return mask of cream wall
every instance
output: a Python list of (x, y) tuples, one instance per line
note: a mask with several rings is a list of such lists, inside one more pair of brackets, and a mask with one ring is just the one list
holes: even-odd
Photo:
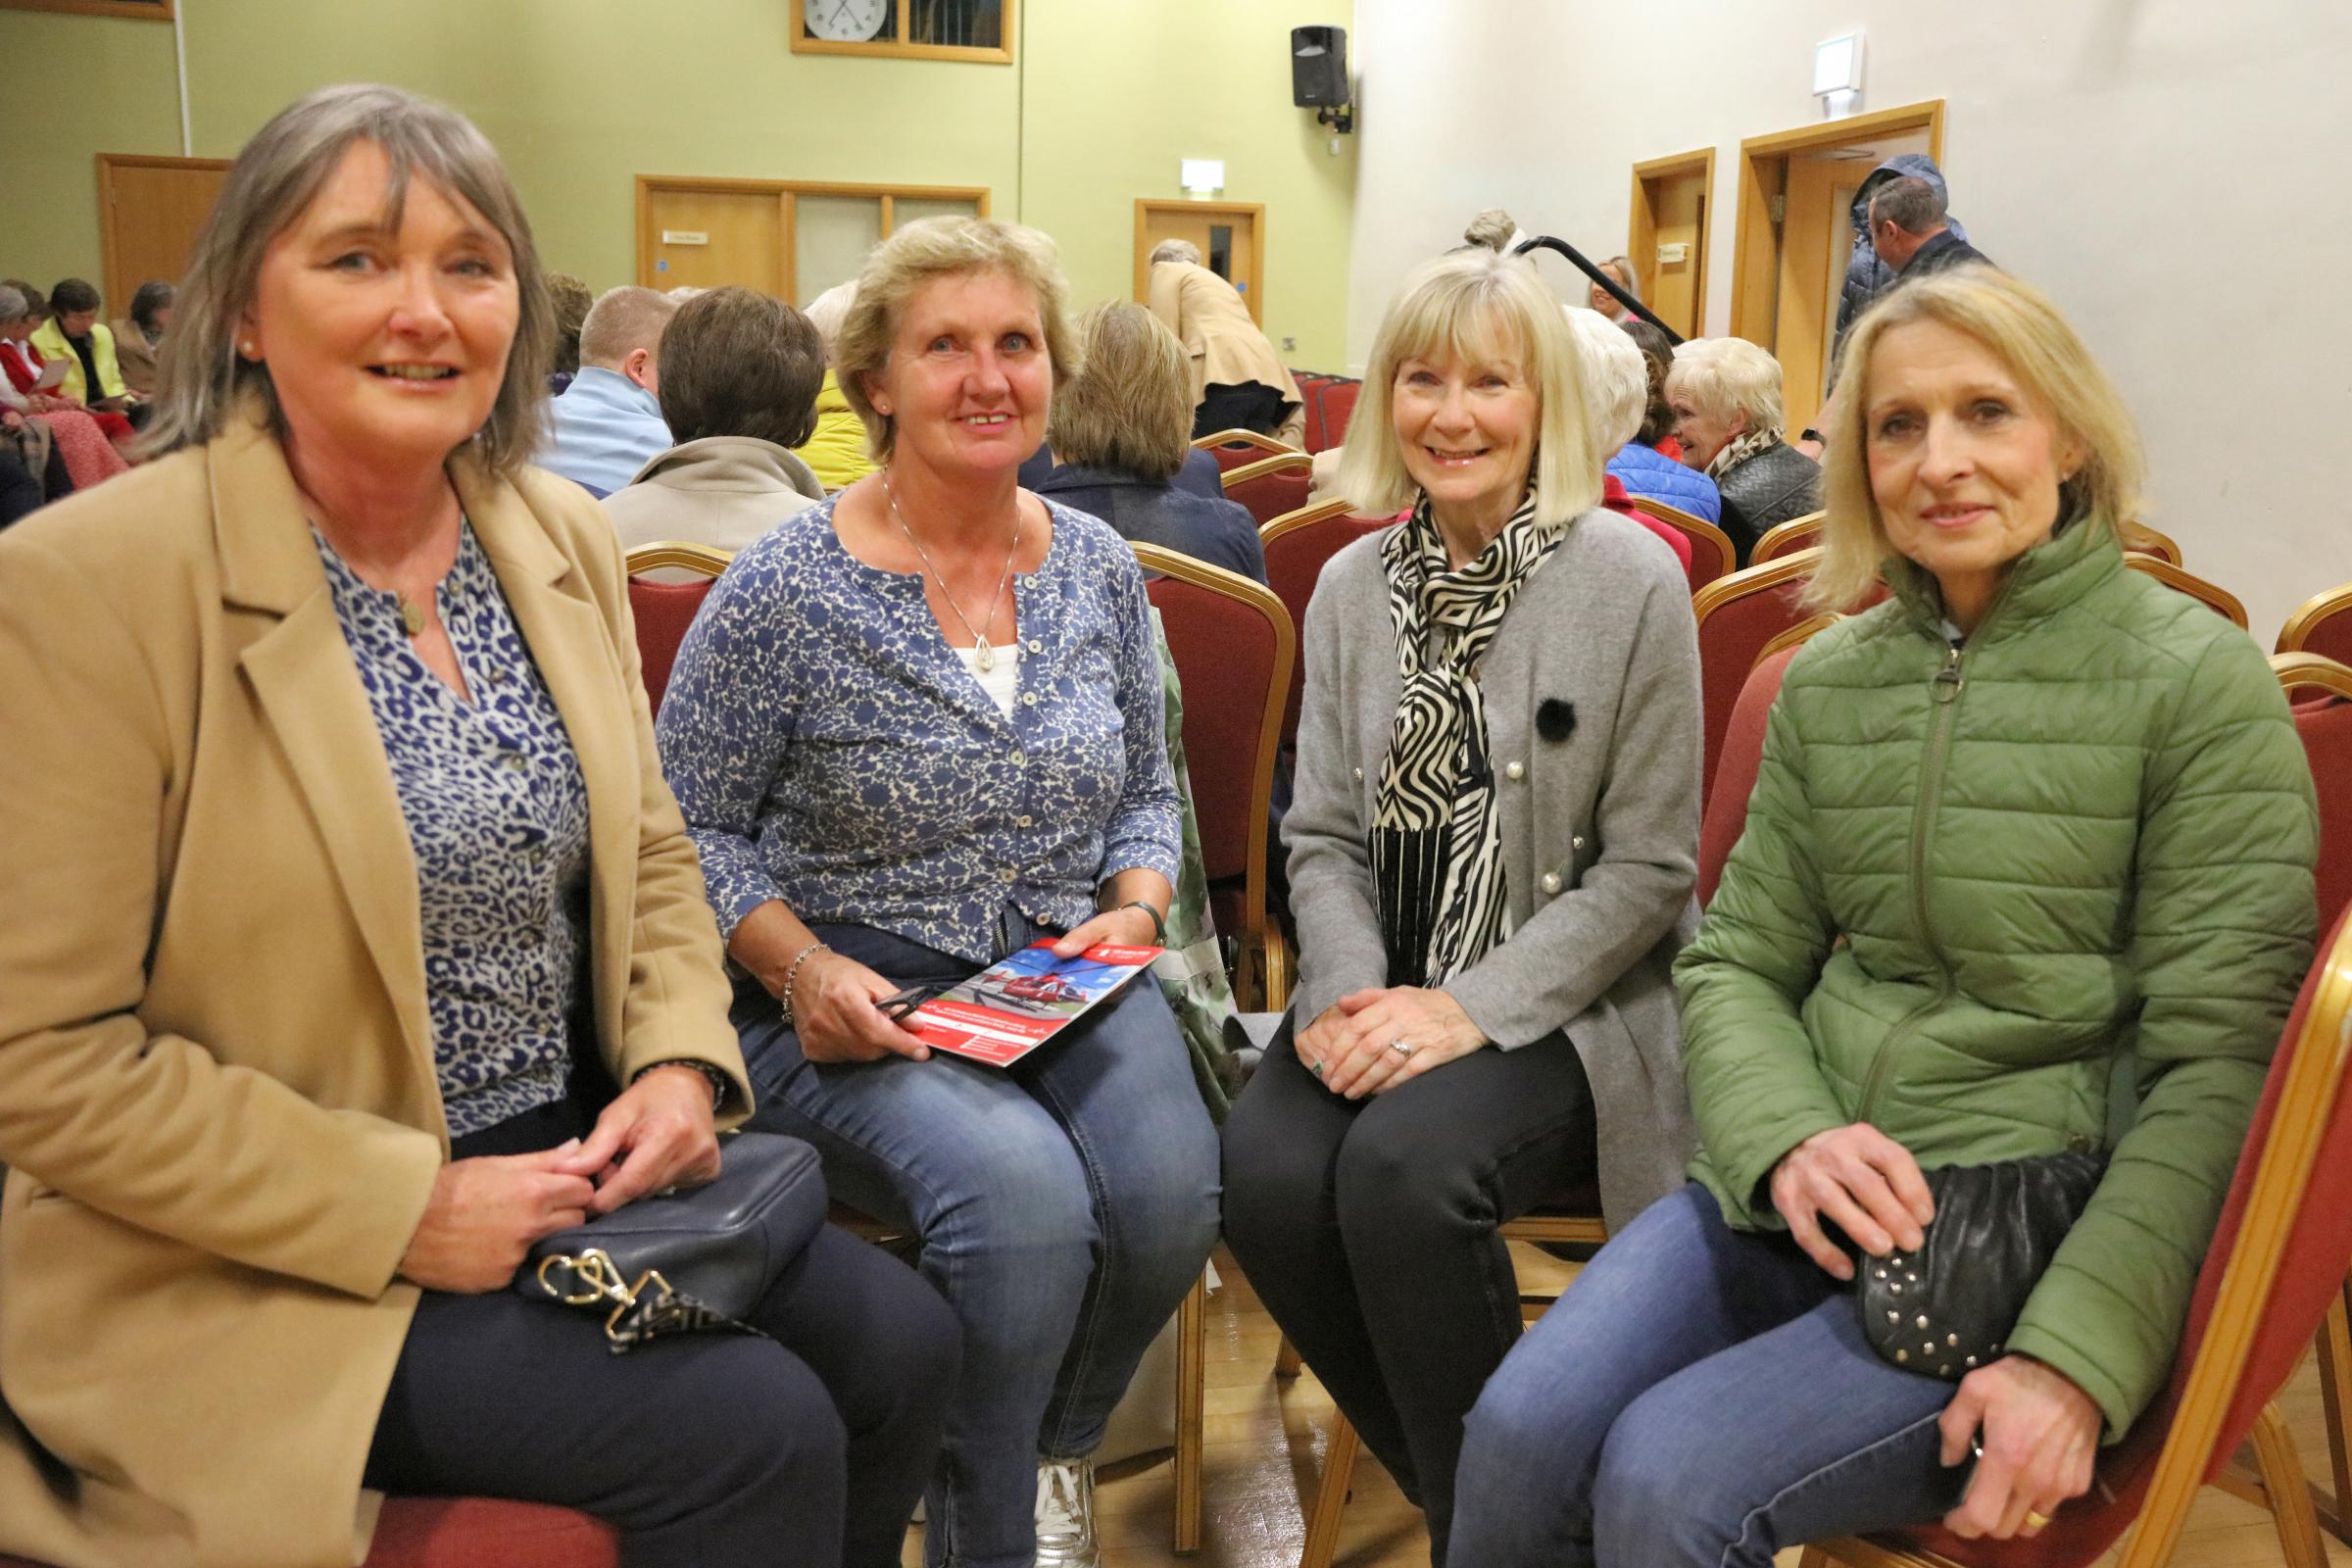
[(2352, 298), (2334, 269), (2352, 249), (2352, 209), (2333, 195), (2351, 131), (2352, 10), (2331, 0), (1976, 0), (1964, 7), (1879, 0), (1702, 0), (1662, 8), (1570, 0), (1359, 0), (1354, 43), (1362, 81), (1362, 160), (1350, 274), (1349, 359), (1361, 363), (1385, 303), (1411, 263), (1453, 242), (1472, 212), (1499, 201), (1532, 232), (1553, 232), (1599, 256), (1625, 247), (1632, 163), (1711, 144), (1719, 149), (1708, 291), (1711, 329), (1728, 323), (1738, 142), (1820, 119), (1809, 90), (1812, 44), (1859, 26), (1866, 30), (1866, 110), (1941, 97), (1954, 211), (1994, 260), (2053, 292), (2139, 415), (2152, 462), (2150, 520), (2181, 541), (2189, 567), (2237, 593), (2266, 646), (2295, 603), (2352, 577), (2352, 532), (2339, 517), (2352, 400)]
[[(418, 0), (369, 7), (306, 0), (183, 0), (195, 154), (227, 157), (278, 107), (324, 81), (379, 78), (445, 98), (474, 118), (505, 152), (549, 261), (603, 287), (631, 279), (636, 173), (987, 185), (996, 215), (1022, 218), (1057, 235), (1078, 300), (1131, 294), (1133, 200), (1174, 195), (1180, 156), (1227, 158), (1227, 198), (1267, 204), (1269, 334), (1298, 339), (1294, 364), (1336, 364), (1345, 353), (1345, 292), (1330, 285), (1348, 253), (1354, 152), (1330, 156), (1307, 112), (1290, 107), (1286, 34), (1294, 24), (1349, 21), (1350, 0), (1025, 0), (1017, 9), (1024, 37), (1014, 67), (791, 54), (786, 0), (698, 0), (655, 11), (634, 0)], [(99, 275), (93, 155), (180, 152), (171, 27), (153, 23), (0, 11), (0, 60), (48, 62), (0, 90), (0, 149), (5, 147), (12, 229), (0, 250), (0, 276)], [(58, 64), (78, 59), (95, 67), (76, 75)]]

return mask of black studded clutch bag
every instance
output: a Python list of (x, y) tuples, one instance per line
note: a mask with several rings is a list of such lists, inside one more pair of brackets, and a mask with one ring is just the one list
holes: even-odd
[(2034, 1288), (2074, 1223), (2085, 1208), (2105, 1170), (2105, 1153), (2069, 1152), (2027, 1159), (1936, 1169), (1925, 1173), (1936, 1207), (1919, 1250), (1858, 1259), (1857, 1307), (1864, 1336), (1885, 1359), (1901, 1367), (1953, 1382), (2000, 1356)]

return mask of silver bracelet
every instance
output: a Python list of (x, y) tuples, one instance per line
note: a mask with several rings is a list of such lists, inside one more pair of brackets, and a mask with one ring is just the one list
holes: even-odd
[(819, 953), (833, 951), (823, 942), (817, 940), (798, 952), (788, 964), (780, 991), (781, 1011), (782, 1021), (789, 1027), (794, 1025), (793, 989), (799, 969), (810, 957)]

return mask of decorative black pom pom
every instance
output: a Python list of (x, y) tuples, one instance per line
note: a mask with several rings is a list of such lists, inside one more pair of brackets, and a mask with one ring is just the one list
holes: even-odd
[(1547, 698), (1540, 704), (1537, 712), (1537, 729), (1543, 740), (1555, 743), (1565, 741), (1575, 729), (1576, 719), (1573, 704), (1557, 698)]

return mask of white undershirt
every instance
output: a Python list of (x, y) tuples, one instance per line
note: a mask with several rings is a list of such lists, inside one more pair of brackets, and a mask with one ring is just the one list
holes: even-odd
[(979, 667), (976, 648), (959, 648), (955, 650), (973, 678), (1007, 718), (1011, 716), (1017, 691), (1018, 662), (1013, 648), (992, 649), (995, 668), (984, 671)]

